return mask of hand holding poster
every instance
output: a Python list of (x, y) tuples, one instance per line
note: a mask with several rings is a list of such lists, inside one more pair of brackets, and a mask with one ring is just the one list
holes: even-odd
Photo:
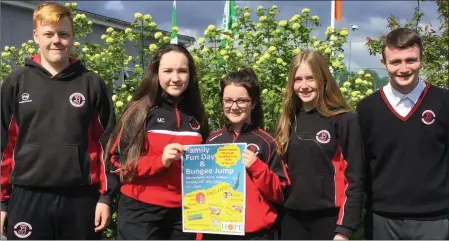
[(246, 144), (238, 143), (232, 143), (228, 144), (218, 144), (192, 145), (186, 146), (186, 151), (182, 158), (182, 184), (183, 206), (183, 232), (195, 232), (221, 234), (236, 235), (244, 235), (245, 219), (245, 184), (246, 174), (244, 165), (242, 163), (242, 153), (246, 148)]

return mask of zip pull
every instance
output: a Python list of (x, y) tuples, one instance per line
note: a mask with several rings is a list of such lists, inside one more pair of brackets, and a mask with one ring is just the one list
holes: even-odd
[(240, 133), (233, 132), (233, 137), (234, 135), (233, 142), (234, 144), (238, 138), (240, 134)]
[(180, 123), (181, 125), (180, 121), (181, 122), (178, 108), (177, 103), (174, 103), (175, 115), (176, 115), (177, 123), (177, 128), (180, 129)]

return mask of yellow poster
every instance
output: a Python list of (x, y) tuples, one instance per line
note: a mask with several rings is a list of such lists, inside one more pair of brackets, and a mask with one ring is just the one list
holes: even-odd
[(183, 156), (182, 161), (183, 170), (182, 174), (183, 190), (183, 228), (184, 232), (193, 232), (221, 234), (236, 235), (244, 235), (245, 219), (245, 168), (242, 162), (242, 154), (246, 147), (246, 144), (238, 143), (220, 144), (192, 145), (186, 147), (187, 149)]

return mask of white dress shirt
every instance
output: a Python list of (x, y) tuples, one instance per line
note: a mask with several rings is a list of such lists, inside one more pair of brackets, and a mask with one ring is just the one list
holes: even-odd
[(420, 96), (424, 90), (426, 86), (425, 82), (420, 79), (418, 85), (409, 93), (405, 95), (396, 90), (392, 87), (390, 83), (383, 87), (383, 91), (387, 99), (396, 112), (403, 117), (407, 116), (419, 99)]

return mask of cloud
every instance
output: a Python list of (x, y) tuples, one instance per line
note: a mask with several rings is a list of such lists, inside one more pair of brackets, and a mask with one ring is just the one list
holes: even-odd
[(204, 34), (197, 29), (189, 28), (182, 28), (184, 29), (180, 29), (179, 34), (190, 36), (191, 36), (198, 40), (198, 39)]
[(371, 56), (368, 51), (367, 47), (365, 45), (367, 41), (363, 38), (359, 37), (353, 37), (350, 42), (345, 45), (344, 50), (345, 57), (344, 61), (346, 66), (350, 71), (357, 71), (361, 69), (370, 68), (380, 72), (384, 72), (384, 70), (380, 63), (380, 56)]
[(124, 7), (122, 1), (106, 1), (104, 4), (104, 8), (105, 10), (120, 11), (124, 9)]
[[(398, 17), (401, 23), (412, 18), (414, 9), (418, 4), (414, 1), (343, 1), (342, 10), (342, 21), (336, 23), (336, 28), (345, 27), (349, 29), (351, 24), (357, 24), (360, 30), (353, 33), (350, 29), (351, 41), (351, 69), (360, 68), (382, 68), (379, 61), (379, 56), (370, 56), (365, 45), (367, 36), (375, 38), (390, 31), (387, 27), (387, 18), (391, 15)], [(148, 13), (153, 16), (153, 21), (157, 23), (160, 29), (168, 31), (171, 27), (171, 17), (172, 1), (135, 1), (131, 2), (111, 1), (91, 1), (87, 2), (78, 1), (80, 8), (93, 12), (127, 21), (132, 21), (135, 12)], [(197, 39), (202, 36), (208, 25), (214, 24), (217, 28), (221, 28), (223, 13), (225, 1), (177, 1), (177, 22), (181, 34), (191, 35)], [(311, 10), (310, 14), (319, 16), (322, 26), (311, 33), (320, 39), (324, 38), (325, 29), (330, 25), (330, 1), (236, 1), (236, 5), (243, 7), (248, 6), (252, 11), (252, 19), (257, 21), (258, 17), (255, 12), (258, 6), (269, 8), (273, 5), (277, 5), (280, 10), (277, 19), (290, 19), (295, 13), (301, 13), (302, 8), (307, 8)], [(423, 26), (430, 23), (436, 31), (440, 25), (434, 1), (419, 3), (419, 7), (425, 14), (421, 22)], [(345, 55), (349, 57), (349, 43), (344, 45)], [(344, 60), (349, 62), (348, 57)]]

